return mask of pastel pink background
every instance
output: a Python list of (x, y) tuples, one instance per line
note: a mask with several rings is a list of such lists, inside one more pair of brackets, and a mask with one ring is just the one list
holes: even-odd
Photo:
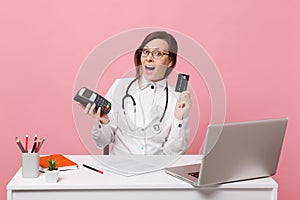
[[(81, 142), (74, 124), (72, 109), (73, 85), (80, 65), (94, 47), (108, 38), (121, 32), (137, 28), (150, 27), (161, 27), (175, 30), (191, 37), (205, 48), (217, 65), (224, 81), (227, 97), (227, 106), (226, 121), (237, 121), (281, 117), (289, 117), (289, 122), (277, 174), (273, 177), (279, 184), (279, 199), (300, 199), (299, 189), (300, 171), (299, 134), (300, 130), (299, 109), (300, 96), (299, 91), (300, 55), (299, 1), (260, 0), (236, 1), (141, 1), (73, 1), (69, 0), (29, 1), (13, 1), (1, 2), (0, 13), (0, 72), (1, 112), (0, 116), (1, 132), (1, 178), (0, 199), (6, 199), (6, 185), (21, 165), (20, 151), (14, 141), (16, 136), (20, 136), (23, 141), (26, 132), (32, 136), (37, 133), (48, 138), (41, 153), (88, 154)], [(196, 141), (187, 152), (197, 154), (200, 141)], [(124, 65), (131, 66), (132, 62), (124, 63)]]

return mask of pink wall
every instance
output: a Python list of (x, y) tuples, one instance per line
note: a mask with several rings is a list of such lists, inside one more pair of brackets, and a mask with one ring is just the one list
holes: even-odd
[[(299, 62), (300, 42), (299, 14), (300, 6), (298, 1), (259, 0), (237, 1), (183, 1), (179, 3), (163, 1), (85, 1), (50, 1), (7, 1), (0, 6), (0, 70), (1, 112), (0, 116), (1, 132), (1, 189), (0, 199), (6, 199), (6, 185), (21, 165), (19, 150), (14, 142), (15, 136), (19, 136), (23, 139), (26, 132), (32, 136), (37, 133), (41, 136), (47, 136), (47, 141), (41, 153), (87, 154), (86, 149), (82, 144), (75, 128), (72, 110), (73, 85), (80, 66), (91, 50), (97, 45), (113, 35), (136, 28), (149, 27), (162, 27), (172, 29), (190, 36), (207, 50), (217, 65), (223, 78), (227, 95), (227, 108), (226, 121), (237, 121), (288, 116), (289, 124), (279, 165), (278, 173), (274, 177), (279, 184), (279, 199), (300, 199), (300, 193), (298, 188), (300, 176), (299, 144), (299, 107), (300, 97), (299, 90), (300, 80), (297, 75), (300, 73)], [(198, 149), (197, 142), (189, 148), (189, 153), (196, 153)]]

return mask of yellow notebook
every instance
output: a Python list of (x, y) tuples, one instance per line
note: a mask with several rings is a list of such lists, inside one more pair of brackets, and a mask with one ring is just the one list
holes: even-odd
[(63, 170), (76, 169), (78, 168), (78, 164), (62, 155), (63, 154), (54, 154), (52, 155), (44, 156), (40, 157), (40, 167), (44, 169), (47, 169), (48, 167), (48, 160), (51, 158), (56, 160), (57, 162), (57, 166), (59, 170)]

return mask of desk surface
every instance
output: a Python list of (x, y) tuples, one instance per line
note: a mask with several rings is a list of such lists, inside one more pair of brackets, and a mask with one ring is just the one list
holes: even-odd
[[(61, 171), (59, 175), (59, 181), (56, 183), (45, 183), (45, 176), (42, 172), (38, 178), (22, 178), (21, 168), (7, 185), (7, 190), (50, 190), (57, 189), (61, 190), (100, 189), (159, 189), (172, 189), (176, 188), (181, 189), (191, 189), (195, 188), (191, 185), (167, 174), (162, 170), (144, 174), (127, 177), (104, 170), (104, 174), (98, 173), (83, 167), (82, 166), (83, 163), (95, 161), (93, 157), (88, 155), (66, 155), (71, 159), (79, 164), (79, 169), (66, 171)], [(264, 179), (259, 179), (247, 181), (242, 181), (233, 183), (223, 184), (217, 186), (218, 189), (227, 188), (268, 188), (277, 189), (278, 185), (272, 178), (262, 178)], [(173, 166), (178, 165), (199, 163), (200, 159), (199, 155), (184, 155), (179, 158)], [(212, 187), (216, 189), (216, 186)]]
[[(106, 192), (118, 191), (147, 191), (151, 190), (154, 196), (153, 191), (166, 191), (166, 195), (173, 191), (184, 191), (186, 192), (191, 191), (198, 192), (192, 199), (199, 199), (199, 192), (211, 190), (218, 191), (235, 191), (235, 193), (245, 190), (244, 191), (243, 195), (247, 194), (248, 198), (250, 198), (249, 192), (256, 191), (266, 191), (261, 199), (277, 199), (277, 183), (271, 178), (265, 178), (247, 181), (243, 181), (232, 183), (223, 184), (215, 186), (200, 188), (196, 188), (189, 184), (174, 177), (167, 174), (162, 170), (144, 174), (127, 177), (104, 170), (104, 174), (101, 174), (81, 166), (84, 163), (95, 161), (93, 157), (88, 155), (68, 155), (67, 157), (78, 163), (80, 169), (65, 171), (61, 171), (59, 175), (59, 181), (56, 183), (46, 183), (45, 178), (43, 173), (40, 173), (39, 178), (22, 178), (22, 169), (19, 170), (7, 185), (7, 199), (25, 199), (25, 195), (31, 195), (28, 199), (33, 198), (36, 193), (61, 191), (73, 191), (72, 195), (79, 191), (94, 191), (101, 192), (100, 195)], [(192, 164), (201, 162), (199, 155), (183, 155), (172, 165)], [(233, 199), (232, 194), (228, 194), (229, 199)], [(237, 199), (242, 197), (237, 195)], [(39, 199), (38, 195), (35, 199)], [(20, 198), (15, 198), (19, 195)], [(99, 197), (98, 192), (97, 195)]]

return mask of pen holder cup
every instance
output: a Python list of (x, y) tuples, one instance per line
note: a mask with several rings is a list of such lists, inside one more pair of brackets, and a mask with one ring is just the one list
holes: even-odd
[(38, 153), (22, 153), (22, 174), (23, 178), (35, 178), (39, 176), (39, 162), (40, 154)]

